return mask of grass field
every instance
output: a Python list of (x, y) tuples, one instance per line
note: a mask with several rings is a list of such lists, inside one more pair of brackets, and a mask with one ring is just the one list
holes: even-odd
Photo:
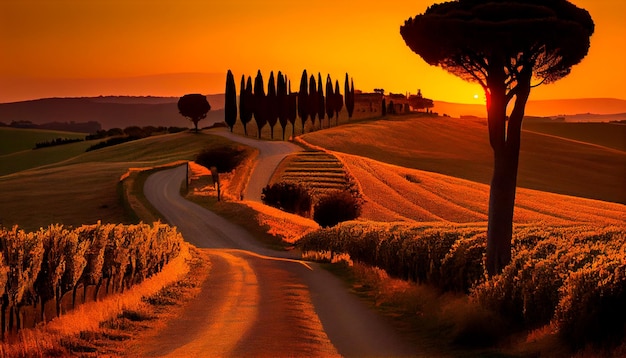
[(546, 122), (528, 121), (523, 124), (523, 129), (529, 131), (538, 132), (579, 141), (590, 143), (626, 152), (626, 124), (614, 123), (594, 123)]
[[(488, 185), (443, 175), (414, 169), (404, 168), (353, 155), (336, 153), (360, 186), (365, 201), (363, 208), (361, 219), (375, 221), (416, 221), (423, 222), (482, 223), (486, 225), (489, 199), (489, 189)], [(549, 225), (571, 225), (575, 223), (622, 224), (626, 218), (626, 206), (619, 204), (555, 194), (520, 188), (517, 192), (514, 222), (520, 224)]]
[(6, 127), (0, 127), (0, 156), (25, 150), (33, 149), (36, 143), (47, 141), (59, 138), (84, 139), (86, 135), (85, 133), (80, 133), (59, 131), (32, 129), (22, 129)]
[(3, 194), (0, 198), (0, 224), (9, 227), (15, 223), (28, 230), (34, 230), (52, 223), (59, 223), (67, 225), (78, 225), (94, 223), (100, 219), (104, 223), (128, 223), (133, 221), (127, 216), (118, 196), (119, 177), (132, 167), (150, 167), (164, 164), (179, 160), (192, 160), (200, 150), (210, 143), (228, 142), (225, 138), (202, 133), (197, 135), (189, 132), (147, 138), (78, 155), (72, 158), (45, 166), (0, 176), (0, 190)]
[[(492, 152), (489, 146), (486, 123), (479, 120), (466, 120), (438, 117), (397, 116), (385, 119), (349, 124), (323, 131), (305, 134), (302, 138), (308, 143), (335, 151), (368, 157), (380, 161), (404, 167), (429, 171), (485, 184), (490, 182), (492, 170)], [(626, 203), (626, 152), (619, 151), (525, 131), (522, 136), (518, 181), (518, 187), (620, 203)]]

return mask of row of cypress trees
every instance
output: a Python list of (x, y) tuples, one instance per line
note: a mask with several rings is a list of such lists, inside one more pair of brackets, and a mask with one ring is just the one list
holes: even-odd
[(328, 126), (330, 127), (331, 118), (335, 115), (337, 125), (339, 113), (345, 105), (350, 119), (354, 110), (354, 87), (353, 80), (348, 81), (349, 77), (346, 72), (344, 88), (345, 98), (340, 92), (339, 81), (335, 81), (334, 89), (330, 75), (326, 77), (325, 94), (321, 74), (318, 72), (317, 81), (313, 74), (309, 78), (305, 69), (302, 74), (299, 92), (291, 92), (291, 81), (279, 71), (275, 81), (273, 70), (269, 77), (266, 95), (263, 78), (260, 70), (258, 71), (253, 85), (251, 76), (246, 79), (242, 74), (240, 89), (240, 98), (239, 103), (237, 107), (237, 93), (233, 73), (228, 69), (226, 81), (225, 100), (225, 121), (231, 131), (236, 123), (239, 111), (239, 119), (243, 125), (245, 135), (247, 135), (247, 125), (254, 117), (258, 130), (258, 137), (261, 138), (261, 130), (267, 123), (270, 127), (271, 138), (274, 139), (274, 128), (277, 123), (281, 124), (284, 141), (287, 122), (292, 124), (292, 136), (295, 136), (295, 123), (298, 116), (301, 120), (302, 126), (302, 133), (304, 133), (306, 122), (310, 119), (314, 126), (318, 117), (321, 129), (324, 117), (328, 117)]

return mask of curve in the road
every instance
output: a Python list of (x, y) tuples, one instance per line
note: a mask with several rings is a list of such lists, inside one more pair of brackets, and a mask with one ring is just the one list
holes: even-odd
[[(187, 356), (188, 352), (196, 356), (329, 356), (336, 355), (360, 357), (367, 356), (416, 356), (416, 350), (399, 337), (382, 318), (371, 311), (345, 288), (341, 281), (315, 264), (295, 261), (292, 253), (270, 250), (260, 245), (248, 232), (204, 208), (180, 197), (180, 188), (185, 177), (186, 165), (176, 168), (158, 172), (150, 176), (145, 183), (144, 192), (147, 198), (163, 215), (170, 224), (177, 226), (185, 239), (198, 247), (220, 249), (210, 251), (211, 260), (216, 264), (191, 307), (186, 309), (183, 317), (164, 329), (153, 341), (170, 343), (159, 352), (144, 347), (143, 352), (152, 355)], [(180, 320), (189, 315), (200, 321), (186, 329)], [(261, 144), (249, 142), (260, 150), (260, 157), (272, 144)], [(170, 329), (187, 338), (174, 340), (168, 336)], [(238, 309), (232, 302), (248, 302)], [(267, 155), (266, 151), (265, 158), (278, 158), (278, 154)], [(230, 327), (221, 333), (216, 327)], [(292, 260), (278, 260), (274, 257), (286, 257)], [(272, 173), (262, 173), (268, 180)]]

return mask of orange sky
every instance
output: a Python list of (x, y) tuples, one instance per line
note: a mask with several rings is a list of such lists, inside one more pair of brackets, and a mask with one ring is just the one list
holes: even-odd
[[(296, 90), (303, 69), (342, 80), (346, 71), (354, 78), (356, 87), (368, 92), (377, 87), (396, 93), (416, 92), (419, 87), (426, 96), (439, 100), (478, 104), (483, 98), (480, 88), (428, 65), (405, 46), (398, 29), (407, 18), (423, 12), (427, 6), (440, 1), (422, 0), (316, 0), (305, 2), (289, 0), (190, 1), (168, 0), (1, 0), (0, 5), (0, 102), (57, 96), (130, 95), (157, 95), (180, 96), (189, 92), (220, 93), (224, 91), (225, 71), (232, 69), (238, 81), (242, 73), (254, 76), (259, 68), (267, 79), (270, 70), (281, 70), (295, 80), (291, 87)], [(596, 25), (589, 55), (568, 77), (552, 85), (541, 86), (533, 90), (531, 99), (606, 97), (626, 99), (626, 67), (623, 63), (626, 53), (624, 42), (626, 38), (626, 0), (570, 0), (591, 13)]]

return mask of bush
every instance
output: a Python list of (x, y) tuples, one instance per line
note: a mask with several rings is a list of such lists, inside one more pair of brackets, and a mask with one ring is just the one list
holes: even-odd
[(280, 182), (267, 186), (263, 189), (261, 199), (267, 205), (275, 207), (287, 212), (296, 214), (305, 217), (309, 217), (311, 209), (312, 203), (311, 197), (308, 191), (304, 186), (297, 184), (284, 182)]
[(246, 151), (243, 147), (223, 145), (224, 146), (213, 147), (205, 149), (198, 154), (195, 160), (195, 162), (207, 168), (216, 167), (219, 173), (227, 173), (232, 171), (243, 162), (246, 157)]
[(347, 191), (340, 191), (338, 192), (331, 193), (320, 199), (320, 200), (315, 206), (313, 219), (319, 224), (324, 227), (331, 227), (341, 222), (355, 219), (361, 215), (361, 201), (349, 192)]

